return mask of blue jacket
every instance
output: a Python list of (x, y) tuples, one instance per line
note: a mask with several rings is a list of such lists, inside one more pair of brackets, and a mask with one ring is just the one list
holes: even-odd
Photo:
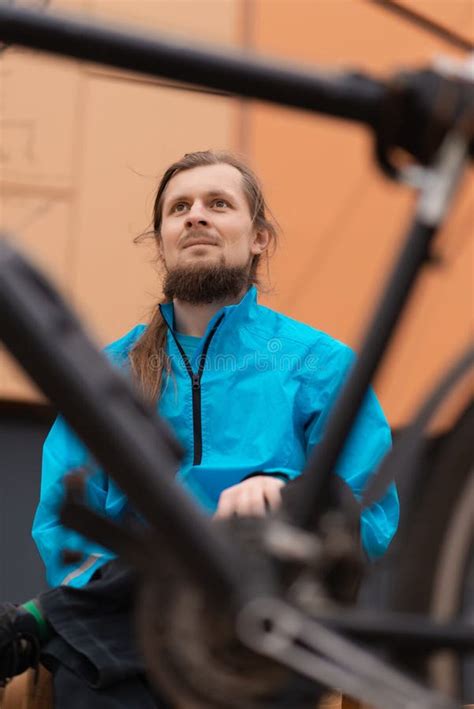
[[(212, 318), (202, 339), (187, 366), (175, 334), (172, 303), (159, 306), (168, 325), (167, 350), (172, 366), (172, 376), (165, 378), (158, 411), (168, 421), (186, 452), (176, 478), (210, 515), (216, 508), (221, 492), (255, 471), (282, 472), (292, 479), (301, 473), (311, 451), (321, 438), (327, 416), (354, 357), (347, 346), (317, 330), (258, 304), (256, 290), (253, 286), (238, 304), (223, 307)], [(128, 509), (125, 496), (97, 465), (63, 419), (59, 416), (45, 441), (40, 500), (33, 526), (33, 535), (46, 566), (48, 582), (52, 585), (66, 584), (83, 586), (99, 566), (111, 558), (113, 554), (59, 525), (58, 512), (63, 496), (62, 479), (67, 470), (87, 465), (90, 472), (87, 491), (89, 503), (96, 509), (117, 520)], [(370, 390), (335, 470), (358, 496), (391, 444), (390, 430), (374, 393)], [(362, 513), (361, 535), (364, 548), (372, 559), (384, 553), (397, 527), (399, 511), (396, 489), (393, 484), (381, 501)], [(129, 352), (146, 327), (139, 324), (123, 337), (106, 348), (106, 353), (117, 366), (127, 369)], [(82, 550), (86, 561), (65, 566), (60, 553), (63, 548)]]

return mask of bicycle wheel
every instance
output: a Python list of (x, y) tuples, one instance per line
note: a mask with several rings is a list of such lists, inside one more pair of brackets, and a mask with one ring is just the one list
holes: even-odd
[[(432, 467), (423, 474), (415, 498), (417, 503), (410, 510), (402, 535), (398, 556), (393, 572), (391, 607), (398, 611), (426, 614), (439, 620), (462, 619), (473, 621), (474, 533), (474, 403), (462, 412), (454, 426), (441, 441)], [(433, 654), (429, 657), (405, 656), (404, 662), (440, 690), (468, 701), (474, 702), (472, 682), (472, 656), (462, 657), (451, 651)]]

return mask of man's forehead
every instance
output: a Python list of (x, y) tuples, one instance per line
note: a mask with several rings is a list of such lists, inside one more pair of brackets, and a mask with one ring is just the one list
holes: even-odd
[(171, 179), (165, 191), (165, 200), (173, 199), (175, 196), (189, 193), (210, 194), (227, 193), (244, 198), (241, 172), (236, 168), (227, 164), (219, 164), (217, 165), (201, 166), (180, 172)]

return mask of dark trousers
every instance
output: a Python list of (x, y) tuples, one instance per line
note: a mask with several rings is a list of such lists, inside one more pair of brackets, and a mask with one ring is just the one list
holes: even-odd
[(149, 686), (146, 677), (143, 659), (138, 649), (133, 624), (133, 613), (136, 585), (135, 574), (115, 559), (103, 566), (84, 588), (59, 587), (43, 593), (39, 599), (46, 616), (54, 631), (54, 635), (43, 648), (41, 661), (53, 674), (55, 709), (142, 709), (165, 709), (170, 706)]

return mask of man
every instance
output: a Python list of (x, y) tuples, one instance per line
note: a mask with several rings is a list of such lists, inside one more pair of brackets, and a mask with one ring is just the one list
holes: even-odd
[[(321, 438), (326, 418), (354, 356), (346, 346), (319, 331), (259, 305), (255, 286), (260, 261), (276, 243), (276, 231), (265, 215), (265, 202), (256, 178), (246, 166), (226, 153), (200, 152), (187, 155), (167, 170), (156, 193), (152, 233), (164, 271), (163, 286), (165, 301), (156, 310), (148, 327), (140, 325), (105, 350), (117, 365), (128, 369), (146, 396), (155, 401), (160, 414), (168, 421), (187, 453), (177, 477), (204, 509), (218, 517), (233, 514), (263, 514), (267, 507), (278, 508), (284, 483), (300, 474), (311, 450)], [(94, 507), (117, 519), (129, 510), (123, 494), (95, 465), (61, 418), (57, 420), (45, 444), (41, 497), (32, 532), (44, 560), (50, 584), (82, 586), (111, 555), (60, 526), (57, 511), (63, 495), (63, 476), (69, 469), (89, 467), (89, 500)], [(373, 393), (369, 393), (336, 471), (358, 496), (390, 445), (390, 430)], [(381, 556), (388, 545), (398, 523), (398, 500), (393, 486), (383, 500), (361, 516), (361, 539), (370, 558)], [(81, 564), (63, 566), (61, 549), (78, 549), (86, 555)]]
[[(324, 333), (257, 304), (258, 266), (276, 242), (276, 230), (266, 216), (265, 200), (254, 174), (232, 155), (207, 151), (189, 154), (166, 170), (155, 197), (152, 233), (163, 269), (164, 300), (155, 311), (148, 326), (140, 325), (105, 350), (114, 363), (125, 370), (168, 422), (186, 452), (176, 478), (208, 513), (217, 517), (233, 515), (261, 515), (280, 506), (282, 486), (300, 474), (313, 447), (320, 441), (327, 417), (354, 356), (347, 347)], [(61, 417), (55, 423), (45, 443), (41, 495), (32, 533), (46, 565), (48, 581), (53, 586), (82, 589), (93, 578), (97, 580), (114, 555), (60, 525), (58, 514), (63, 494), (63, 475), (75, 468), (88, 468), (88, 501), (93, 507), (116, 520), (133, 513), (122, 491), (100, 470)], [(390, 445), (390, 431), (373, 392), (369, 392), (335, 471), (358, 496)], [(370, 559), (383, 555), (398, 525), (398, 499), (393, 485), (380, 502), (362, 514), (360, 534), (363, 546)], [(81, 559), (65, 565), (61, 552), (66, 548), (81, 551)]]

